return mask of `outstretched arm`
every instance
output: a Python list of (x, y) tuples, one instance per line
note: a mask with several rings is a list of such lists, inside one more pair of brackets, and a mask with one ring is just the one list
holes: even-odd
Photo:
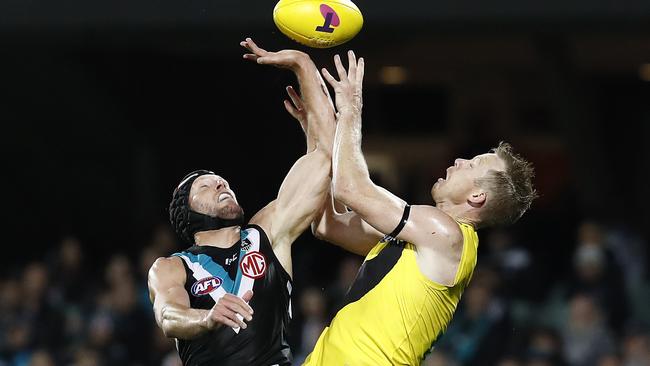
[(267, 51), (257, 46), (252, 39), (247, 38), (241, 45), (251, 52), (244, 55), (245, 59), (264, 65), (270, 65), (289, 70), (296, 75), (300, 88), (300, 97), (291, 86), (287, 87), (287, 91), (294, 105), (288, 100), (284, 101), (285, 108), (300, 122), (307, 135), (308, 153), (320, 147), (326, 154), (330, 154), (333, 142), (335, 125), (334, 107), (325, 84), (312, 60), (306, 53), (295, 50), (283, 50), (276, 52)]
[[(320, 239), (325, 240), (341, 247), (353, 253), (365, 256), (383, 235), (361, 219), (359, 215), (351, 211), (347, 211), (345, 206), (333, 200), (331, 193), (329, 189), (321, 208), (315, 215), (312, 224), (312, 233)], [(311, 109), (306, 107), (302, 98), (291, 85), (286, 90), (290, 98), (284, 100), (284, 105), (289, 114), (297, 120), (306, 134), (307, 142), (307, 153), (314, 150), (316, 143), (313, 129), (309, 130), (309, 120), (314, 120), (314, 115), (307, 116)], [(318, 72), (317, 74), (321, 87), (328, 100), (330, 108), (327, 112), (335, 110), (326, 85)], [(332, 129), (324, 131), (320, 128), (319, 132), (333, 134)]]
[(333, 150), (333, 190), (334, 198), (349, 207), (380, 232), (386, 234), (391, 232), (399, 222), (405, 205), (404, 201), (375, 185), (370, 179), (368, 168), (362, 153), (361, 146), (362, 85), (364, 73), (364, 61), (362, 57), (357, 63), (356, 57), (353, 52), (348, 51), (349, 67), (347, 73), (344, 68), (338, 55), (334, 58), (340, 81), (336, 81), (326, 69), (322, 70), (324, 78), (334, 87), (336, 103), (339, 114)]
[(248, 39), (241, 44), (250, 51), (244, 58), (263, 64), (267, 64), (291, 70), (297, 77), (301, 91), (304, 110), (307, 116), (307, 135), (313, 148), (295, 163), (283, 181), (276, 199), (260, 211), (250, 221), (259, 225), (267, 232), (278, 257), (286, 269), (290, 270), (290, 245), (311, 223), (322, 204), (330, 183), (331, 159), (331, 149), (335, 125), (335, 115), (327, 94), (323, 90), (318, 71), (307, 54), (293, 50), (285, 50), (277, 52), (270, 52), (259, 48), (252, 40)]
[[(364, 72), (364, 61), (361, 57), (358, 63), (354, 54), (351, 50), (348, 54), (349, 67), (346, 73), (339, 56), (335, 55), (335, 64), (339, 78), (338, 82), (326, 69), (322, 70), (324, 78), (334, 88), (337, 107), (339, 114), (333, 152), (333, 188), (334, 198), (349, 207), (365, 221), (378, 231), (385, 234), (391, 233), (401, 221), (406, 202), (388, 191), (376, 185), (371, 181), (368, 170), (361, 148), (362, 85)], [(449, 216), (432, 206), (414, 206), (411, 211), (410, 218), (398, 237), (419, 246), (429, 247), (438, 250), (455, 240), (444, 240), (458, 234), (458, 227)]]

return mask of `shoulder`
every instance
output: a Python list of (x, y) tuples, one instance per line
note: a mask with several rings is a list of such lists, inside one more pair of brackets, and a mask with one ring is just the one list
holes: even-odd
[[(441, 210), (433, 206), (425, 205), (416, 205), (411, 207), (411, 214), (408, 221), (411, 225), (415, 226), (414, 229), (421, 233), (424, 238), (434, 239), (436, 241), (442, 241), (450, 243), (455, 243), (462, 242), (463, 238), (463, 233), (458, 223), (450, 216)], [(417, 245), (419, 243), (412, 243)]]
[[(151, 267), (148, 274), (148, 284), (150, 300), (155, 303), (156, 299), (163, 301), (169, 300), (171, 294), (175, 293), (184, 287), (187, 277), (182, 260), (177, 257), (161, 257), (156, 260)], [(171, 295), (175, 297), (176, 295)]]
[(454, 285), (459, 266), (462, 259), (464, 240), (463, 232), (458, 222), (438, 208), (431, 206), (414, 206), (413, 224), (418, 226), (413, 244), (417, 247), (418, 264), (421, 271), (426, 277), (435, 282), (449, 287)]
[(272, 227), (272, 219), (275, 212), (276, 206), (276, 200), (274, 200), (258, 211), (251, 219), (245, 228), (252, 227), (257, 227), (257, 229), (262, 231), (266, 234), (271, 232)]
[(185, 277), (185, 271), (183, 263), (181, 258), (174, 256), (170, 257), (161, 257), (156, 260), (151, 267), (148, 274), (150, 280), (161, 277)]
[(252, 232), (250, 231), (255, 231), (260, 233), (260, 235), (265, 235), (267, 234), (267, 230), (263, 227), (256, 223), (249, 222), (249, 223), (242, 226), (241, 229), (243, 231)]
[(241, 227), (241, 230), (246, 232), (244, 236), (246, 238), (254, 237), (259, 237), (260, 243), (265, 242), (270, 245), (271, 243), (267, 230), (263, 227), (258, 224), (250, 223)]

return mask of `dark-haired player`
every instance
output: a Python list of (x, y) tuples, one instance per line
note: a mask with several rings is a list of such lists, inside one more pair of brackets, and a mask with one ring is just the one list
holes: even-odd
[(306, 54), (296, 51), (267, 52), (248, 39), (240, 43), (252, 53), (244, 55), (245, 59), (289, 69), (295, 73), (299, 81), (304, 101), (291, 89), (287, 89), (294, 104), (285, 101), (286, 109), (307, 128), (308, 152), (295, 163), (287, 175), (275, 199), (246, 222), (233, 190), (225, 179), (209, 171), (194, 171), (183, 179), (174, 192), (170, 208), (170, 219), (176, 231), (191, 247), (168, 258), (158, 258), (149, 272), (150, 294), (157, 322), (166, 335), (177, 340), (177, 348), (184, 365), (218, 365), (231, 366), (254, 365), (291, 365), (291, 355), (287, 340), (287, 328), (290, 316), (291, 272), (291, 244), (313, 221), (315, 212), (321, 207), (330, 182), (331, 140), (334, 129), (334, 112), (316, 68)]

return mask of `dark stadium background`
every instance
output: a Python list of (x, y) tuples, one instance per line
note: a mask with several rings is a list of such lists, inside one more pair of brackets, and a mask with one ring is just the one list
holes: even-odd
[[(591, 221), (616, 243), (640, 243), (620, 256), (620, 247), (605, 244), (609, 275), (625, 288), (636, 286), (620, 316), (609, 318), (620, 360), (625, 360), (629, 334), (644, 336), (650, 360), (650, 319), (634, 311), (633, 302), (650, 298), (648, 285), (650, 211), (647, 207), (650, 154), (650, 1), (454, 1), (357, 1), (366, 21), (362, 32), (348, 44), (328, 50), (310, 50), (287, 39), (272, 24), (273, 1), (222, 2), (212, 1), (61, 1), (0, 2), (0, 111), (4, 191), (3, 255), (0, 270), (0, 289), (12, 281), (25, 288), (25, 269), (38, 262), (47, 266), (50, 292), (66, 284), (56, 277), (57, 250), (64, 238), (77, 237), (83, 253), (83, 271), (79, 275), (96, 293), (106, 285), (103, 272), (117, 253), (122, 253), (137, 267), (143, 251), (167, 230), (166, 208), (173, 189), (184, 174), (199, 167), (213, 170), (228, 179), (249, 217), (274, 197), (285, 174), (306, 148), (301, 130), (282, 107), (285, 86), (296, 83), (290, 72), (243, 62), (239, 41), (250, 35), (266, 49), (296, 48), (310, 52), (318, 66), (332, 67), (331, 55), (353, 49), (367, 61), (364, 95), (364, 146), (375, 180), (413, 203), (430, 203), (429, 188), (455, 157), (467, 157), (507, 140), (535, 164), (540, 198), (520, 222), (505, 232), (531, 260), (521, 285), (506, 287), (498, 268), (487, 266), (501, 284), (490, 288), (511, 314), (504, 344), (492, 361), (458, 360), (459, 364), (490, 365), (513, 353), (527, 366), (531, 355), (524, 341), (538, 326), (533, 312), (549, 302), (554, 288), (572, 283), (579, 228)], [(302, 294), (311, 286), (328, 295), (348, 254), (305, 233), (294, 246), (295, 312), (292, 340), (297, 350), (301, 347), (304, 321), (299, 305)], [(62, 365), (72, 358), (27, 320), (19, 325), (32, 335), (20, 346), (0, 339), (0, 366), (19, 353), (45, 349)], [(46, 294), (40, 300), (55, 313), (75, 300), (61, 300), (53, 306)], [(95, 300), (85, 300), (83, 322), (92, 318)], [(493, 254), (491, 246), (483, 244), (480, 256), (486, 265)], [(8, 338), (13, 323), (0, 321), (0, 337)], [(517, 317), (514, 304), (522, 304), (533, 315)], [(634, 286), (626, 272), (630, 264), (639, 269)], [(23, 303), (5, 312), (4, 319), (23, 312)], [(616, 312), (601, 304), (602, 313)]]

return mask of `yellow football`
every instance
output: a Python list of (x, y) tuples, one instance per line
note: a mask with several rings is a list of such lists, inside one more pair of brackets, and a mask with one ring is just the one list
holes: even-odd
[(280, 0), (276, 5), (273, 12), (273, 18), (276, 25), (283, 34), (300, 43), (314, 48), (326, 48), (336, 46), (351, 40), (361, 29), (363, 24), (363, 17), (358, 7), (351, 0), (326, 0), (322, 1), (310, 0)]

